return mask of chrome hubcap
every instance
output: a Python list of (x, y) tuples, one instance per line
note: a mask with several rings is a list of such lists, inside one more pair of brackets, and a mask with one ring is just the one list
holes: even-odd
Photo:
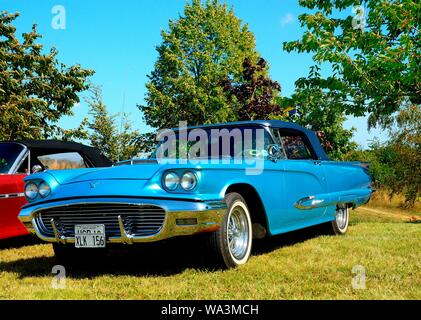
[(243, 208), (237, 205), (232, 211), (228, 223), (228, 238), (229, 248), (231, 253), (236, 259), (241, 260), (246, 254), (248, 249), (249, 237), (249, 229), (247, 217), (245, 212)]
[(346, 208), (338, 208), (337, 211), (336, 216), (336, 220), (338, 227), (342, 230), (346, 228), (348, 221), (348, 209)]

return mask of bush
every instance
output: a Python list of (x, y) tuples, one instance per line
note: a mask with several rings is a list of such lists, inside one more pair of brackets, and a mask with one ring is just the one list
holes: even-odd
[(373, 141), (367, 150), (360, 150), (352, 151), (344, 156), (344, 161), (363, 161), (370, 162), (370, 173), (374, 180), (376, 189), (381, 189), (388, 192), (390, 196), (403, 194), (405, 198), (404, 207), (413, 207), (416, 201), (419, 199), (421, 191), (421, 165), (421, 153), (418, 148), (410, 145), (403, 139), (392, 139), (388, 142), (383, 144), (377, 141)]

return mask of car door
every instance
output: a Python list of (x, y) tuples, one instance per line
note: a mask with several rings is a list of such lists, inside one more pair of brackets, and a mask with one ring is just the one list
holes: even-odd
[(0, 239), (3, 239), (20, 235), (24, 235), (28, 233), (26, 229), (17, 218), (21, 207), (27, 202), (23, 194), (24, 188), (24, 183), (23, 179), (27, 176), (28, 165), (27, 150), (22, 145), (15, 143), (2, 143), (0, 146), (0, 160), (4, 158), (3, 162), (10, 163), (8, 169), (3, 167), (3, 171), (0, 171)]
[(0, 207), (1, 205), (0, 214), (0, 239), (6, 238), (19, 235), (23, 235), (28, 233), (25, 228), (20, 222), (17, 217), (22, 206), (27, 202), (23, 194), (23, 180), (26, 174), (8, 174), (6, 175), (0, 175)]
[(324, 200), (327, 195), (327, 186), (322, 162), (316, 159), (315, 154), (310, 143), (307, 139), (305, 135), (298, 131), (280, 129), (275, 132), (285, 155), (285, 160), (279, 161), (283, 169), (283, 187), (282, 191), (283, 203), (283, 213), (289, 220), (291, 226), (299, 227), (305, 224), (309, 225), (322, 219), (325, 213)]

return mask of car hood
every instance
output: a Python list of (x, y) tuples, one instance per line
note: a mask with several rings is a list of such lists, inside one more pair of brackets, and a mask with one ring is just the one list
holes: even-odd
[(59, 184), (68, 184), (87, 181), (108, 180), (147, 180), (153, 177), (160, 167), (158, 164), (138, 164), (134, 165), (126, 165), (107, 168), (78, 169), (74, 170), (48, 171), (48, 173), (54, 177)]

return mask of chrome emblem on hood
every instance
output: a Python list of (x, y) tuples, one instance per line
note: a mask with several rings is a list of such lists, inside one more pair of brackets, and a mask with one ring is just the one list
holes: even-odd
[(90, 187), (90, 188), (94, 189), (92, 188), (96, 188), (99, 183), (98, 181), (94, 181), (96, 182), (91, 182), (89, 183)]

